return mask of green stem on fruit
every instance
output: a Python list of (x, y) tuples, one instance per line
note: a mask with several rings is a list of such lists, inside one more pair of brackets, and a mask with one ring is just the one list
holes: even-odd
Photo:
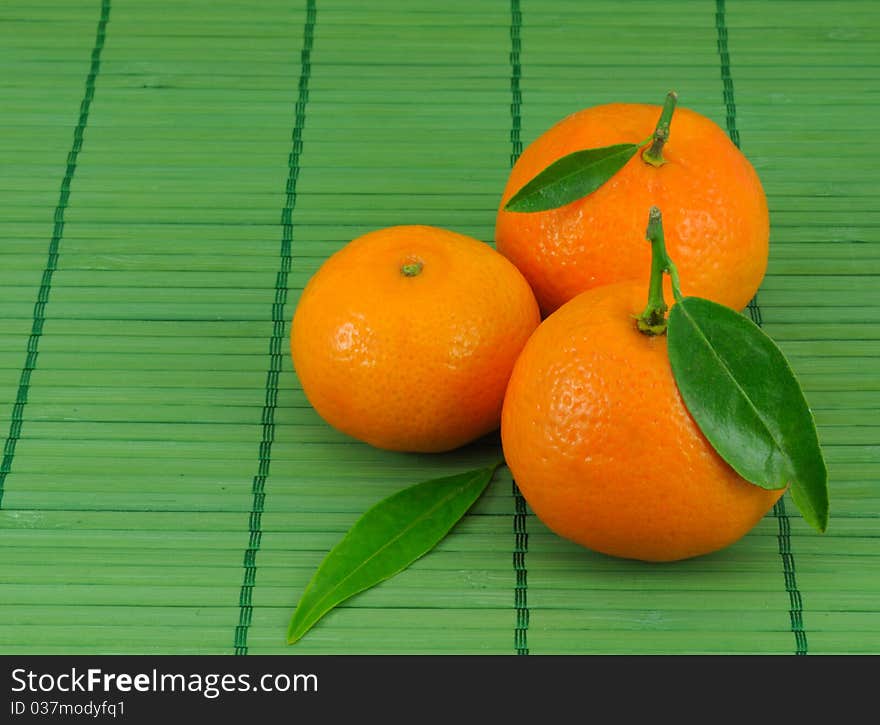
[(402, 264), (400, 270), (402, 275), (409, 277), (414, 277), (421, 273), (423, 266), (423, 262), (414, 262)]
[(669, 274), (671, 280), (673, 295), (676, 302), (682, 299), (679, 277), (677, 269), (666, 251), (661, 212), (655, 205), (650, 210), (646, 236), (652, 246), (652, 260), (647, 307), (637, 319), (638, 330), (647, 335), (656, 336), (665, 334), (667, 326), (666, 314), (668, 307), (665, 302), (663, 287), (663, 274)]
[(642, 157), (645, 162), (653, 166), (658, 167), (662, 166), (666, 161), (663, 156), (663, 148), (669, 137), (671, 120), (677, 101), (677, 95), (675, 91), (669, 91), (666, 97), (662, 112), (657, 124), (652, 139), (652, 145), (642, 153)]

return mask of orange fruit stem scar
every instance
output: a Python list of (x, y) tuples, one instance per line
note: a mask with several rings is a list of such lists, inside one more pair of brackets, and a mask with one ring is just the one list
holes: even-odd
[(413, 277), (419, 275), (423, 268), (423, 263), (419, 261), (412, 262), (401, 265), (401, 274), (407, 277)]

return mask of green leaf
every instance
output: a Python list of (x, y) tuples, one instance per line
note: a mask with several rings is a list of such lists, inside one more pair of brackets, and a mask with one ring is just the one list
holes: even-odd
[(415, 484), (388, 497), (367, 510), (324, 559), (304, 591), (289, 625), (288, 644), (294, 644), (327, 612), (346, 599), (398, 573), (435, 546), (463, 516), (486, 488), (501, 462), (489, 467)]
[(604, 184), (630, 160), (641, 145), (627, 143), (574, 152), (559, 159), (538, 174), (511, 197), (504, 207), (506, 211), (523, 212), (543, 211), (563, 206), (590, 194)]
[(673, 374), (686, 406), (706, 437), (722, 457), (745, 479), (763, 488), (778, 489), (790, 484), (792, 498), (806, 521), (821, 532), (826, 530), (828, 518), (827, 470), (820, 446), (813, 417), (794, 373), (780, 349), (756, 324), (731, 309), (705, 299), (690, 296), (673, 305), (668, 322), (668, 348)]

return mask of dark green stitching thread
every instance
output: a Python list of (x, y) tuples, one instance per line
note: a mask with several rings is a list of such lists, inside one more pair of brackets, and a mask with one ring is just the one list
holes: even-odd
[(0, 506), (4, 492), (6, 479), (12, 468), (17, 444), (20, 437), (28, 398), (31, 375), (37, 365), (39, 346), (45, 321), (46, 307), (49, 301), (53, 277), (58, 265), (60, 243), (63, 237), (65, 213), (69, 200), (72, 181), (74, 177), (92, 102), (110, 13), (110, 0), (102, 0), (95, 41), (91, 54), (91, 64), (85, 83), (85, 90), (77, 123), (74, 131), (72, 147), (68, 154), (65, 173), (61, 183), (59, 200), (54, 212), (54, 227), (48, 250), (47, 260), (34, 308), (31, 332), (27, 344), (27, 355), (20, 377), (8, 435), (4, 445), (2, 461), (0, 465)]
[[(778, 523), (778, 551), (782, 560), (785, 586), (790, 602), (789, 612), (792, 632), (795, 638), (796, 655), (806, 655), (808, 650), (807, 638), (803, 623), (803, 605), (795, 574), (795, 560), (791, 549), (790, 530), (790, 521), (786, 511), (785, 502), (782, 497), (774, 507), (773, 511)], [(730, 70), (730, 61), (724, 0), (716, 0), (717, 47), (720, 59), (724, 101), (726, 109), (726, 122), (728, 134), (735, 145), (740, 148), (740, 139), (736, 124), (736, 109), (733, 83)], [(749, 303), (747, 308), (750, 316), (756, 324), (762, 325), (763, 320), (756, 296)]]
[[(515, 506), (513, 525), (515, 540), (513, 555), (513, 565), (516, 576), (514, 599), (516, 614), (514, 637), (514, 644), (517, 655), (525, 655), (529, 653), (527, 640), (529, 620), (526, 556), (528, 552), (527, 509), (525, 500), (514, 481), (512, 487)], [(520, 84), (521, 76), (520, 54), (521, 50), (521, 31), (522, 17), (519, 0), (511, 0), (511, 24), (510, 28), (511, 46), (510, 56), (511, 76), (510, 85), (512, 98), (510, 107), (512, 123), (510, 137), (512, 150), (510, 158), (511, 166), (516, 162), (523, 150), (521, 138), (521, 111), (522, 97)]]
[(305, 124), (316, 13), (316, 0), (308, 0), (299, 81), (291, 150), (288, 160), (289, 171), (286, 186), (286, 202), (281, 214), (282, 238), (280, 253), (280, 268), (276, 277), (275, 296), (272, 308), (273, 331), (269, 347), (269, 368), (267, 373), (265, 401), (262, 413), (262, 437), (259, 449), (258, 469), (252, 484), (252, 505), (249, 520), (249, 542), (244, 554), (244, 571), (240, 594), (240, 615), (234, 638), (234, 651), (236, 655), (248, 655), (248, 634), (253, 615), (252, 598), (257, 572), (256, 558), (260, 547), (262, 535), (262, 516), (265, 504), (265, 485), (269, 474), (272, 448), (275, 436), (275, 417), (281, 368), (286, 352), (284, 344), (286, 324), (285, 309), (288, 293), (288, 278), (292, 264), (293, 214), (297, 198), (297, 183), (300, 171), (300, 158), (303, 146), (302, 136)]

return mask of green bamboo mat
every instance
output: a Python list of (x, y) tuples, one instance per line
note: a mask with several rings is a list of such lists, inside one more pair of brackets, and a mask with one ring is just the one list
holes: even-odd
[[(0, 652), (18, 653), (880, 653), (880, 374), (880, 318), (876, 142), (880, 14), (874, 2), (483, 0), (416, 1), (5, 0), (0, 12), (0, 466)], [(612, 100), (658, 102), (668, 89), (727, 129), (759, 169), (772, 207), (772, 249), (768, 277), (750, 311), (789, 354), (815, 412), (830, 471), (833, 518), (825, 537), (810, 531), (787, 498), (740, 543), (714, 555), (664, 567), (614, 560), (572, 546), (547, 531), (526, 508), (505, 469), (447, 540), (411, 568), (333, 611), (293, 649), (284, 645), (285, 626), (304, 585), (326, 552), (367, 506), (407, 484), (482, 464), (498, 451), (493, 437), (446, 456), (381, 453), (328, 429), (305, 402), (287, 355), (288, 323), (303, 284), (328, 254), (365, 230), (400, 223), (435, 224), (491, 241), (495, 208), (513, 156), (552, 122), (579, 108)]]

